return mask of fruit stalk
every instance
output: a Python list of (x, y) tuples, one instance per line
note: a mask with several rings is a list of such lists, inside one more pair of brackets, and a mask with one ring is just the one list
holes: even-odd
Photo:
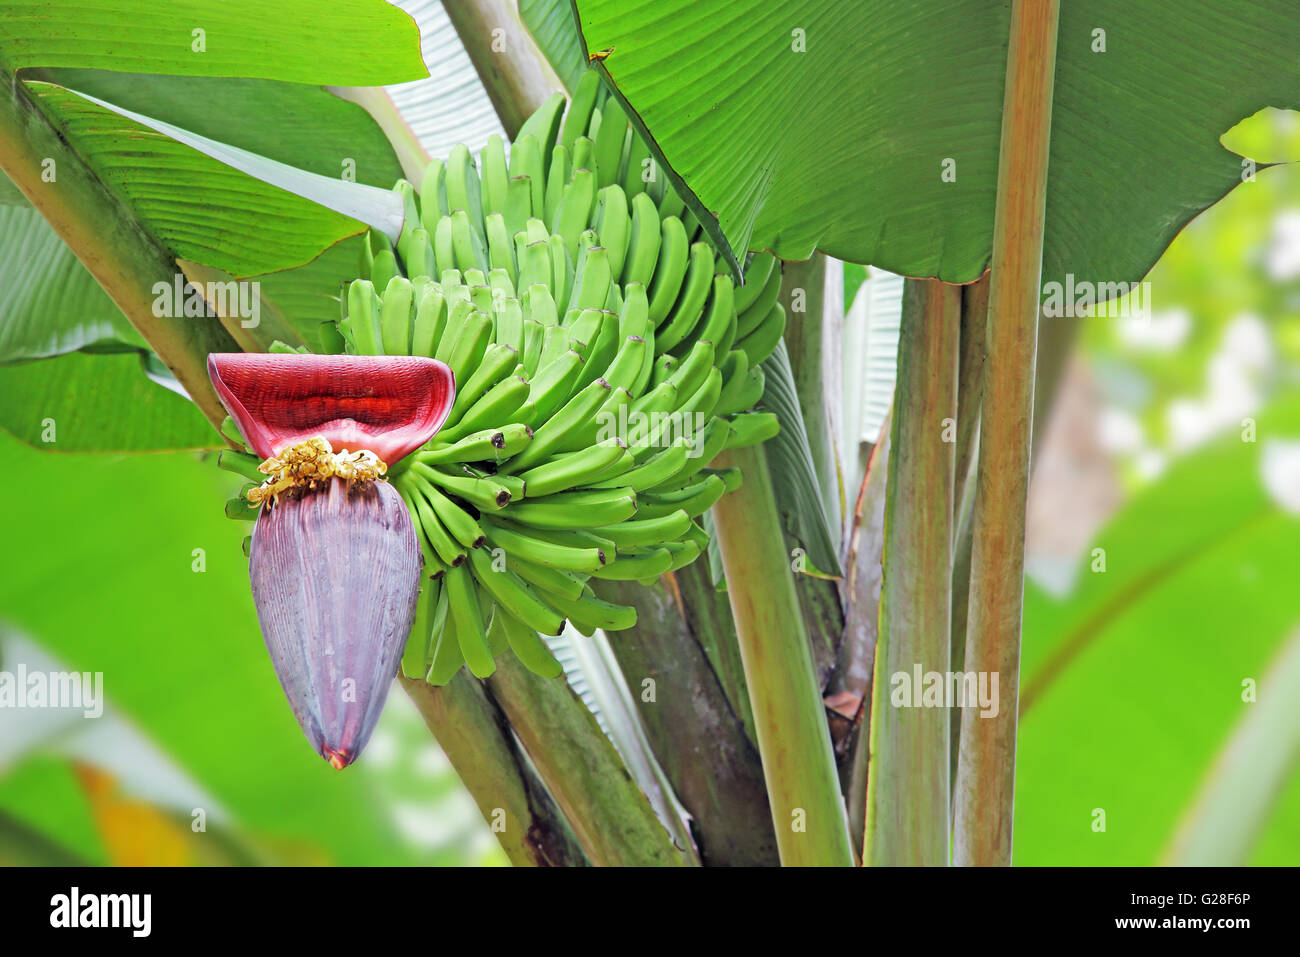
[(824, 710), (784, 542), (763, 450), (751, 447), (724, 452), (716, 464), (739, 467), (747, 479), (740, 489), (722, 498), (713, 508), (713, 517), (728, 581), (762, 583), (754, 587), (733, 587), (729, 592), (755, 723), (781, 863), (787, 866), (850, 866), (854, 863)]
[(511, 656), (502, 656), (495, 672), (487, 681), (488, 689), (503, 711), (593, 863), (599, 866), (683, 866), (683, 858), (593, 716), (563, 678), (544, 679), (534, 674)]
[(505, 718), (482, 684), (462, 672), (444, 687), (435, 687), (420, 679), (400, 678), (401, 683), (489, 825), (514, 866), (587, 866), (590, 862), (568, 823), (519, 746)]

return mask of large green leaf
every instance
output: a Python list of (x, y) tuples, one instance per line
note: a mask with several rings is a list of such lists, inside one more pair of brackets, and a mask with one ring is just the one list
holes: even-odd
[(40, 361), (0, 367), (0, 427), (32, 446), (45, 450), (69, 452), (98, 451), (133, 451), (208, 448), (225, 444), (189, 399), (150, 380), (145, 373), (146, 353), (130, 352), (117, 354), (74, 353)]
[[(264, 80), (167, 77), (84, 70), (57, 70), (51, 74), (61, 84), (204, 136), (219, 137), (229, 144), (325, 177), (355, 176), (356, 182), (387, 189), (401, 174), (400, 164), (378, 126), (361, 108), (314, 87)], [(11, 232), (7, 243), (0, 239), (0, 272), (19, 288), (36, 288), (45, 300), (57, 295), (60, 311), (52, 316), (46, 307), (34, 311), (24, 296), (0, 304), (0, 362), (56, 354), (103, 338), (106, 310), (122, 328), (121, 337), (145, 345), (65, 245), (27, 208), (34, 238)], [(264, 317), (272, 308), (283, 314), (310, 348), (320, 349), (320, 324), (338, 317), (337, 294), (342, 282), (355, 276), (359, 254), (355, 240), (337, 244), (306, 265), (260, 277)], [(43, 255), (23, 255), (24, 248), (38, 242), (49, 250)], [(9, 212), (0, 206), (0, 218)]]
[[(1151, 864), (1159, 860), (1181, 818), (1199, 794), (1230, 735), (1259, 705), (1243, 700), (1243, 680), (1254, 679), (1264, 694), (1273, 659), (1300, 622), (1300, 601), (1293, 586), (1300, 572), (1300, 521), (1272, 500), (1262, 480), (1262, 457), (1273, 441), (1294, 442), (1300, 433), (1300, 400), (1293, 395), (1257, 417), (1258, 443), (1245, 442), (1235, 433), (1178, 463), (1155, 485), (1132, 501), (1097, 537), (1078, 584), (1068, 600), (1056, 600), (1031, 585), (1026, 590), (1022, 695), (1022, 730), (1018, 748), (1015, 851), (1017, 863)], [(1253, 822), (1231, 821), (1233, 831), (1253, 830), (1264, 835), (1250, 852), (1252, 860), (1294, 863), (1300, 856), (1294, 837), (1300, 816), (1300, 789), (1292, 788), (1278, 799), (1256, 803)], [(1094, 830), (1097, 809), (1105, 812), (1105, 831)], [(1239, 804), (1226, 812), (1239, 815), (1248, 811)], [(1217, 826), (1202, 815), (1201, 826)]]
[[(6, 499), (30, 498), (36, 488), (49, 507), (12, 509), (8, 527), (15, 541), (34, 543), (0, 580), (0, 614), (76, 670), (104, 672), (104, 688), (112, 703), (248, 830), (321, 849), (326, 861), (341, 864), (409, 863), (413, 857), (402, 846), (376, 794), (376, 778), (363, 766), (336, 773), (307, 746), (279, 687), (259, 633), (239, 542), (248, 527), (225, 519), (220, 503), (238, 488), (240, 480), (186, 454), (152, 456), (46, 456), (0, 436), (0, 448), (8, 465), (0, 482)], [(203, 549), (204, 570), (196, 570), (196, 549)]]
[[(55, 84), (31, 82), (27, 86), (73, 147), (88, 161), (100, 178), (132, 207), (147, 229), (178, 258), (199, 262), (241, 277), (297, 266), (314, 258), (322, 249), (365, 228), (360, 222), (243, 172), (176, 139)], [(306, 181), (307, 173), (294, 177), (292, 167), (279, 166), (259, 172), (258, 176), (280, 174)], [(335, 188), (355, 185), (332, 179)]]
[(5, 293), (0, 298), (0, 365), (58, 355), (78, 350), (100, 348), (146, 348), (145, 342), (44, 219), (29, 205), (0, 205), (0, 275), (4, 275)]
[(567, 0), (519, 0), (520, 17), (568, 91), (573, 92), (588, 66), (578, 35), (572, 4)]
[(371, 85), (414, 79), (427, 75), (416, 45), (416, 26), (405, 14), (382, 0), (283, 0), (272, 5), (252, 0), (179, 0), (160, 5), (152, 0), (9, 0), (0, 9), (0, 57), (12, 71), (28, 67), (78, 67), (191, 76), (249, 76), (314, 84)]
[[(586, 51), (602, 56), (599, 62), (671, 170), (670, 177), (705, 226), (735, 251), (769, 248), (786, 259), (805, 259), (815, 250), (909, 275), (969, 283), (982, 273), (989, 261), (1010, 3), (981, 0), (820, 0), (756, 5), (714, 0), (575, 0)], [(1061, 6), (1052, 132), (1043, 279), (1060, 280), (1067, 272), (1092, 282), (1135, 281), (1145, 274), (1181, 226), (1241, 181), (1241, 160), (1218, 144), (1218, 135), (1260, 107), (1300, 104), (1300, 10), (1289, 0), (1243, 4), (1226, 0), (1074, 0)]]

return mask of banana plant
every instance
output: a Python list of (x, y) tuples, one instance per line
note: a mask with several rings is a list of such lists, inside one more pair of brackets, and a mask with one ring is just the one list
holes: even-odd
[[(1141, 278), (1182, 223), (1228, 191), (1237, 163), (1212, 141), (1225, 119), (1283, 96), (1298, 19), (1281, 4), (1262, 4), (1221, 30), (1210, 0), (1172, 27), (1141, 4), (959, 3), (956, 29), (934, 44), (927, 3), (897, 15), (919, 26), (889, 39), (860, 3), (800, 4), (779, 11), (641, 0), (472, 0), (446, 10), (499, 121), (481, 142), (426, 151), (408, 118), (430, 107), (412, 87), (390, 98), (380, 87), (425, 76), (416, 21), (380, 0), (292, 1), (271, 12), (238, 0), (158, 13), (133, 0), (0, 4), (0, 166), (11, 233), (0, 266), (22, 294), (0, 312), (0, 424), (36, 446), (97, 451), (213, 450), (234, 484), (226, 516), (255, 524), (244, 545), (259, 622), (277, 676), (312, 749), (340, 771), (359, 759), (397, 675), (515, 864), (998, 864), (1010, 862), (1026, 493), (1041, 279), (1081, 271), (1119, 283)], [(898, 396), (880, 436), (861, 395), (841, 414), (853, 356), (840, 371), (846, 280), (841, 258), (907, 275), (897, 339)], [(1207, 44), (1234, 60), (1230, 72), (1183, 64), (1157, 189), (1123, 178), (1118, 151), (1090, 150), (1101, 177), (1079, 157), (1081, 102), (1138, 131), (1164, 103), (1133, 87), (1132, 49), (1187, 51)], [(1002, 676), (998, 714), (892, 707), (889, 677), (911, 666), (947, 673), (961, 657), (967, 670)], [(729, 97), (719, 73), (661, 67), (736, 60), (750, 77)], [(845, 46), (856, 42), (917, 44), (882, 61)], [(591, 640), (609, 653), (566, 655), (563, 641)], [(63, 282), (76, 302), (48, 294)]]

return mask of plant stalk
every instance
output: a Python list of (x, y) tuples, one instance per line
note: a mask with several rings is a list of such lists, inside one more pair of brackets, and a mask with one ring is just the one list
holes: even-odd
[(854, 862), (820, 690), (786, 552), (767, 463), (761, 446), (733, 450), (719, 457), (719, 467), (739, 466), (745, 478), (740, 489), (727, 495), (713, 508), (713, 517), (729, 586), (728, 595), (733, 613), (752, 706), (781, 863), (787, 866), (850, 865)]
[(1035, 361), (1059, 0), (1013, 0), (1000, 147), (990, 284), (988, 338), (975, 501), (965, 670), (998, 675), (998, 714), (978, 719), (974, 708), (963, 712), (955, 799), (954, 862), (963, 865), (1009, 865), (1011, 861), (1014, 780), (1024, 556), (1025, 510), (1029, 472)]
[(456, 0), (443, 6), (477, 72), (509, 139), (513, 140), (525, 120), (554, 93), (564, 89), (562, 83), (540, 50), (520, 18), (515, 0)]
[(400, 676), (400, 682), (481, 811), (513, 866), (588, 866), (588, 859), (552, 797), (519, 748), (503, 715), (479, 684), (463, 670), (443, 688)]
[(485, 682), (593, 863), (599, 866), (684, 866), (683, 851), (676, 847), (644, 794), (639, 790), (623, 762), (593, 716), (563, 678), (544, 679), (528, 671), (512, 654), (497, 658), (497, 671)]
[[(690, 814), (701, 857), (706, 866), (769, 866), (779, 863), (759, 754), (731, 706), (715, 671), (664, 580), (648, 588), (633, 582), (600, 582), (595, 592), (607, 600), (635, 606), (639, 617), (636, 627), (609, 636), (609, 644), (630, 687), (649, 742), (676, 795)], [(643, 682), (653, 678), (653, 695), (645, 694)], [(707, 566), (706, 558), (696, 563)]]
[[(950, 816), (949, 711), (923, 699), (931, 672), (946, 676), (950, 659), (951, 571), (957, 386), (961, 289), (935, 280), (908, 280), (905, 286), (884, 523), (883, 574), (870, 723), (870, 773), (867, 785), (864, 864), (878, 866), (914, 865), (945, 866), (949, 863)], [(901, 690), (907, 692), (906, 700), (894, 700)]]

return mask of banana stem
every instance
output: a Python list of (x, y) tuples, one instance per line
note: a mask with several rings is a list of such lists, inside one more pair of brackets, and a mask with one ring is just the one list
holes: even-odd
[(963, 713), (955, 797), (954, 863), (969, 865), (1009, 865), (1011, 861), (1013, 797), (1023, 583), (1025, 513), (1030, 457), (1036, 340), (1059, 0), (1013, 0), (1001, 137), (990, 284), (988, 337), (975, 502), (965, 669), (999, 676), (997, 716), (978, 718), (974, 708)]
[[(0, 167), (71, 249), (163, 361), (218, 432), (226, 415), (207, 376), (206, 362), (208, 353), (240, 351), (235, 341), (217, 320), (158, 317), (153, 313), (154, 285), (160, 281), (170, 287), (179, 269), (172, 256), (154, 240), (51, 125), (4, 62), (0, 61)], [(47, 169), (56, 170), (56, 182), (45, 181)]]
[(853, 865), (854, 861), (820, 690), (786, 552), (768, 468), (761, 446), (724, 452), (717, 466), (741, 468), (745, 483), (714, 506), (713, 516), (728, 581), (728, 590), (753, 711), (776, 838), (783, 866)]
[(520, 18), (515, 0), (457, 0), (444, 4), (447, 14), (478, 74), (508, 137), (513, 140), (525, 120), (554, 93), (563, 90), (562, 84)]
[(619, 756), (593, 716), (563, 678), (545, 679), (533, 674), (509, 654), (498, 658), (496, 672), (485, 682), (591, 860), (596, 866), (684, 866), (683, 852), (677, 849), (644, 794), (638, 789)]
[[(950, 667), (951, 570), (958, 355), (961, 289), (933, 280), (906, 280), (884, 520), (884, 562), (870, 724), (870, 771), (866, 794), (866, 820), (863, 859), (865, 864), (946, 866), (949, 861), (950, 810), (949, 711), (941, 703), (930, 707), (922, 696), (933, 672), (945, 677)], [(910, 690), (906, 701), (895, 701), (899, 689)]]
[[(701, 560), (648, 588), (633, 582), (601, 582), (594, 587), (600, 597), (637, 608), (637, 625), (612, 637), (609, 644), (632, 691), (642, 691), (647, 678), (654, 679), (654, 695), (636, 694), (634, 699), (650, 745), (677, 796), (690, 814), (705, 866), (772, 866), (779, 862), (759, 755), (734, 709), (695, 629), (713, 624), (685, 619), (673, 584), (680, 585), (683, 573), (707, 570), (707, 560)], [(719, 638), (734, 645), (734, 634)], [(725, 625), (730, 626), (729, 608)]]
[(491, 701), (481, 685), (462, 671), (446, 687), (434, 687), (421, 680), (398, 678), (488, 822), (511, 863), (517, 866), (586, 866), (590, 862), (555, 802), (521, 751), (499, 709)]

